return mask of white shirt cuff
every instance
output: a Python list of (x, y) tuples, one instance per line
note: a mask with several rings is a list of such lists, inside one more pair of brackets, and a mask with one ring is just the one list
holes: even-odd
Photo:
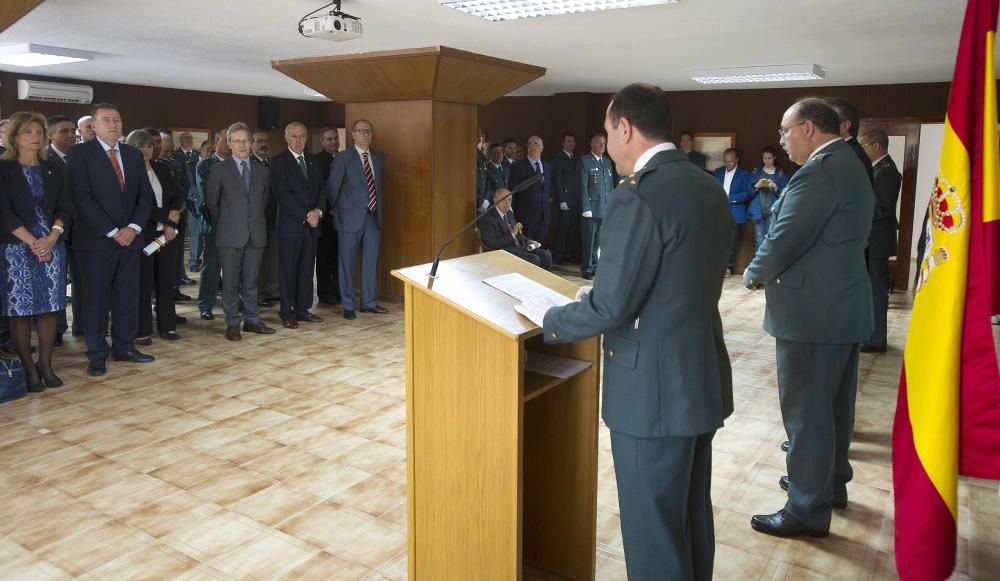
[(141, 234), (142, 230), (142, 228), (134, 223), (129, 223), (128, 227), (133, 229), (139, 234)]
[(106, 234), (106, 237), (111, 238), (112, 238), (117, 234), (119, 230), (118, 228), (114, 228), (114, 229)]

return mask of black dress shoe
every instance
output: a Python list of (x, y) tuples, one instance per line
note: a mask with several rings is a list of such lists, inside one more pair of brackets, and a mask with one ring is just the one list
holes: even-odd
[(182, 285), (194, 285), (195, 281), (189, 277), (187, 276), (182, 276), (178, 282)]
[(787, 475), (782, 475), (779, 479), (778, 483), (779, 483), (780, 488), (787, 492), (789, 487), (789, 479)]
[(144, 337), (142, 338), (138, 338), (134, 340), (134, 345), (144, 346), (148, 346), (152, 345), (152, 341), (151, 337)]
[(200, 318), (203, 320), (214, 320), (214, 316), (211, 312), (207, 311), (204, 311), (200, 313)]
[(354, 310), (344, 310), (343, 317), (348, 320), (352, 320), (356, 319), (356, 315)]
[(770, 535), (785, 538), (803, 536), (822, 538), (830, 536), (828, 531), (813, 529), (806, 526), (785, 510), (782, 509), (773, 514), (752, 516), (751, 525), (754, 530)]
[(780, 448), (783, 452), (787, 452), (790, 446), (790, 441), (786, 440), (781, 444)]
[(185, 294), (177, 291), (174, 298), (175, 302), (189, 302), (193, 300), (191, 296)]
[(257, 303), (259, 307), (272, 307), (273, 305), (274, 304), (270, 301), (265, 299), (258, 299)]
[(59, 334), (61, 335), (56, 335), (54, 342), (54, 346), (58, 347), (63, 345), (63, 335)]
[(178, 340), (182, 338), (177, 332), (172, 330), (172, 331), (161, 332), (160, 337), (167, 340)]
[(594, 276), (593, 274), (589, 273), (582, 273), (581, 276), (583, 279), (588, 280), (592, 280)]
[(860, 349), (860, 353), (887, 353), (887, 346), (883, 346), (879, 347), (867, 345), (863, 345)]
[(65, 384), (61, 379), (52, 372), (48, 377), (43, 373), (40, 367), (36, 363), (36, 370), (40, 378), (45, 387), (52, 388), (56, 388), (61, 387)]
[(112, 357), (114, 361), (119, 361), (137, 363), (148, 363), (155, 360), (154, 356), (142, 353), (137, 350), (132, 350), (132, 351), (120, 353), (114, 353)]
[(45, 387), (43, 383), (40, 383), (32, 385), (27, 385), (27, 391), (31, 393), (40, 393), (45, 391)]
[(377, 304), (373, 307), (369, 308), (362, 308), (361, 311), (362, 313), (381, 314), (388, 314), (389, 310)]
[(282, 323), (285, 328), (292, 329), (298, 329), (298, 322), (294, 319), (282, 319)]
[(237, 341), (241, 340), (241, 336), (239, 326), (227, 326), (225, 334), (226, 339), (232, 341)]
[(87, 374), (94, 377), (99, 377), (105, 375), (107, 371), (105, 362), (100, 360), (90, 360), (87, 370)]

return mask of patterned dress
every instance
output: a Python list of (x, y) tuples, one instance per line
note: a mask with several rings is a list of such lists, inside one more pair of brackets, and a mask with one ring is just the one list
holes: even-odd
[[(66, 279), (64, 243), (60, 240), (52, 249), (52, 260), (42, 263), (32, 252), (28, 244), (21, 242), (14, 244), (0, 244), (0, 305), (4, 316), (30, 316), (58, 311), (66, 308)], [(34, 199), (37, 222), (31, 232), (36, 238), (47, 236), (52, 230), (45, 215), (42, 204), (44, 189), (41, 165), (30, 166), (22, 165), (22, 169)]]

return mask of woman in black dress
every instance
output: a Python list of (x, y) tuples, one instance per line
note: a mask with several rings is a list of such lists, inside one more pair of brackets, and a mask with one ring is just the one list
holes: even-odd
[[(23, 366), (29, 392), (41, 392), (47, 387), (60, 387), (64, 383), (53, 371), (52, 360), (58, 312), (66, 308), (66, 256), (62, 237), (72, 214), (69, 182), (59, 165), (45, 159), (46, 133), (46, 118), (34, 112), (15, 112), (7, 124), (7, 150), (0, 159), (0, 302), (3, 314), (9, 317), (12, 343)], [(31, 353), (31, 326), (35, 317), (38, 340), (38, 362), (34, 362)]]

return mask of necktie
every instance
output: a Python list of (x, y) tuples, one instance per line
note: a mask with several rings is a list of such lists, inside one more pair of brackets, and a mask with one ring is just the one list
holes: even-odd
[(513, 237), (517, 248), (521, 248), (521, 243), (518, 237), (514, 231), (513, 227), (509, 219), (509, 214), (504, 214), (504, 220), (510, 233), (511, 233)]
[(241, 175), (243, 179), (246, 190), (249, 195), (251, 186), (251, 178), (249, 169), (246, 159), (241, 162)]
[(117, 159), (116, 149), (109, 149), (108, 152), (111, 163), (115, 172), (120, 185), (121, 190), (124, 191), (125, 190), (125, 186), (123, 174), (121, 167)]
[(373, 176), (373, 171), (369, 161), (368, 152), (362, 153), (365, 178), (367, 183), (368, 193), (368, 202), (367, 209), (370, 214), (374, 214), (376, 210), (376, 187)]
[[(535, 161), (533, 162), (536, 174), (540, 174), (542, 173), (542, 169), (539, 161)], [(545, 176), (543, 174), (540, 184), (544, 187), (545, 180)]]
[(304, 177), (308, 178), (308, 174), (306, 166), (304, 159), (304, 155), (299, 155), (297, 158), (300, 169)]

